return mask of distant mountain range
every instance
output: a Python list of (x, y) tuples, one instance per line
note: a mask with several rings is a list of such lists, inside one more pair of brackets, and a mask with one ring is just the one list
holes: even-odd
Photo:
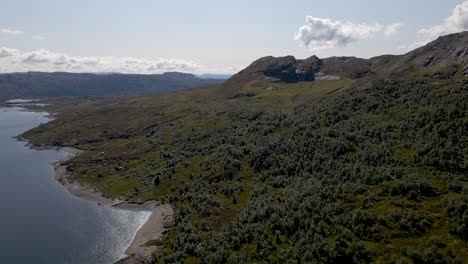
[(0, 74), (0, 97), (8, 98), (25, 97), (46, 97), (79, 96), (114, 95), (136, 95), (159, 94), (189, 89), (197, 87), (215, 84), (223, 82), (223, 79), (215, 78), (201, 78), (192, 74), (173, 72), (169, 72), (162, 74), (147, 75), (139, 74), (119, 74), (115, 73), (105, 74), (76, 73), (56, 72), (51, 73), (39, 72), (28, 72), (26, 73), (16, 73)]
[[(197, 77), (204, 79), (220, 79), (224, 80), (229, 78), (232, 77), (233, 74), (212, 74), (207, 73), (203, 74), (195, 75)], [(103, 75), (119, 74), (123, 74), (123, 73), (117, 72), (96, 72), (90, 74)]]

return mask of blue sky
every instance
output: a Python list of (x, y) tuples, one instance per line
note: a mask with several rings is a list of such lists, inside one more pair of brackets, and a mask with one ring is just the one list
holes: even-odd
[[(382, 54), (400, 54), (440, 35), (468, 29), (468, 1), (458, 0), (384, 0), (275, 1), (255, 1), (251, 0), (221, 1), (204, 0), (196, 1), (124, 0), (82, 0), (78, 1), (50, 0), (17, 0), (2, 2), (0, 13), (0, 72), (37, 70), (46, 71), (112, 71), (146, 73), (155, 73), (171, 70), (199, 73), (232, 73), (249, 64), (257, 58), (268, 55), (278, 56), (293, 55), (297, 58), (305, 58), (315, 54), (321, 57), (346, 55), (366, 58)], [(393, 23), (395, 29), (392, 34), (385, 34)]]

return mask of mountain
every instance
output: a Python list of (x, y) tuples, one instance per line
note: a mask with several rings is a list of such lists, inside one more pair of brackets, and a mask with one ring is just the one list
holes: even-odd
[(351, 57), (335, 57), (320, 59), (316, 55), (303, 60), (297, 59), (292, 56), (276, 57), (269, 56), (258, 59), (245, 69), (228, 79), (224, 85), (227, 90), (238, 90), (253, 80), (267, 80), (273, 83), (277, 82), (296, 83), (296, 82), (345, 78), (357, 79), (378, 74), (395, 77), (411, 74), (415, 76), (430, 76), (440, 79), (468, 79), (468, 31), (454, 34), (442, 36), (422, 47), (402, 55), (384, 55), (366, 59)]
[(162, 74), (146, 75), (138, 74), (99, 74), (55, 72), (54, 73), (36, 72), (28, 72), (26, 73), (16, 73), (0, 74), (0, 97), (10, 98), (17, 97), (49, 97), (72, 96), (120, 95), (131, 95), (160, 94), (220, 83), (223, 80), (215, 79), (203, 79), (191, 74), (173, 72), (169, 72)]

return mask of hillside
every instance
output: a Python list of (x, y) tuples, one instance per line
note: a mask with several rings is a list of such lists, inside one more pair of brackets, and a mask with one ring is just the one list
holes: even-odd
[(172, 72), (161, 74), (148, 75), (128, 74), (107, 74), (103, 75), (79, 73), (73, 73), (57, 72), (53, 73), (35, 72), (30, 72), (26, 73), (18, 73), (0, 74), (0, 97), (8, 98), (29, 97), (50, 97), (73, 96), (125, 95), (134, 95), (157, 94), (179, 91), (222, 82), (224, 80), (218, 79), (199, 78), (191, 74)]
[[(441, 38), (413, 52), (385, 60), (380, 59), (336, 58), (298, 60), (291, 56), (278, 58), (270, 57), (261, 58), (222, 84), (162, 95), (124, 98), (49, 100), (53, 105), (44, 108), (59, 113), (56, 120), (27, 132), (23, 135), (37, 145), (72, 146), (85, 151), (66, 163), (73, 179), (92, 186), (108, 197), (117, 197), (140, 203), (149, 200), (163, 200), (175, 206), (176, 212), (175, 222), (164, 241), (148, 241), (147, 245), (159, 245), (160, 249), (152, 258), (153, 263), (467, 263), (468, 255), (468, 160), (467, 111), (468, 93), (463, 70), (466, 65), (466, 53), (455, 52), (455, 47), (466, 40), (467, 32)], [(437, 53), (437, 62), (418, 65), (419, 59)], [(393, 74), (390, 70), (406, 63), (411, 65), (409, 69)], [(458, 72), (452, 75), (438, 75), (455, 66)], [(452, 63), (442, 62), (448, 57)]]

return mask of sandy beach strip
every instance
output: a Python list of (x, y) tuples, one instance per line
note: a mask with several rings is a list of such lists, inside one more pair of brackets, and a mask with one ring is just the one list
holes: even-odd
[(123, 264), (144, 263), (150, 259), (153, 252), (155, 252), (160, 246), (154, 245), (144, 245), (149, 241), (159, 240), (162, 239), (167, 231), (165, 224), (173, 221), (173, 211), (172, 207), (168, 204), (159, 205), (155, 204), (152, 204), (153, 209), (151, 215), (147, 221), (138, 231), (133, 240), (131, 244), (125, 253), (128, 257), (116, 263)]

